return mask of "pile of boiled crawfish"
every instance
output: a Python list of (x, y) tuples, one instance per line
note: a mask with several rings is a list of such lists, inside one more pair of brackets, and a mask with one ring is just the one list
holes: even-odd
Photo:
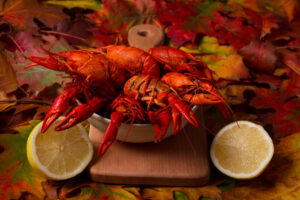
[(173, 131), (176, 135), (180, 129), (183, 116), (190, 123), (194, 126), (198, 126), (197, 119), (191, 109), (191, 105), (216, 104), (226, 117), (231, 114), (231, 110), (219, 93), (214, 83), (212, 73), (204, 62), (185, 52), (178, 49), (166, 46), (162, 46), (151, 48), (146, 52), (140, 49), (133, 47), (111, 45), (93, 50), (75, 50), (63, 51), (55, 54), (50, 52), (48, 57), (41, 57), (31, 56), (27, 58), (33, 62), (28, 66), (41, 65), (47, 68), (58, 71), (64, 71), (71, 77), (73, 81), (65, 84), (65, 92), (61, 94), (57, 97), (47, 113), (44, 120), (41, 132), (45, 132), (50, 125), (60, 116), (64, 114), (71, 103), (81, 96), (84, 96), (84, 101), (72, 110), (68, 114), (55, 128), (57, 131), (69, 128), (82, 121), (87, 119), (94, 113), (104, 108), (106, 117), (110, 117), (111, 120), (105, 132), (98, 151), (98, 155), (103, 155), (116, 138), (121, 123), (149, 123), (154, 124), (155, 130), (154, 142), (161, 141), (166, 133), (171, 119), (173, 122)]

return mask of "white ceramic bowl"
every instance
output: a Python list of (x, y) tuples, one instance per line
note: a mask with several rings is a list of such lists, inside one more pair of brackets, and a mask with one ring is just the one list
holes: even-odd
[[(132, 125), (128, 134), (127, 139), (126, 136), (127, 132), (130, 125), (128, 124), (122, 123), (119, 129), (119, 131), (116, 139), (120, 141), (123, 141), (133, 143), (138, 143), (153, 142), (155, 133), (154, 125), (152, 124), (134, 124)], [(95, 113), (88, 119), (88, 120), (91, 125), (92, 125), (103, 133), (105, 132), (106, 128), (110, 122), (110, 119), (101, 116)], [(164, 138), (164, 139), (172, 135), (173, 135), (173, 123), (171, 122), (169, 126), (166, 134)], [(185, 126), (187, 125), (188, 121), (183, 117), (181, 129)], [(198, 109), (198, 106), (193, 106), (192, 109), (193, 112), (196, 113)]]

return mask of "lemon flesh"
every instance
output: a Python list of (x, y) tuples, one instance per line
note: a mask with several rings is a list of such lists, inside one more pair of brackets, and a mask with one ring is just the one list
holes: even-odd
[(228, 176), (238, 179), (246, 179), (253, 178), (261, 174), (266, 167), (270, 161), (274, 153), (274, 146), (269, 134), (265, 131), (263, 127), (259, 125), (249, 121), (238, 121), (230, 124), (221, 129), (215, 137), (212, 143), (210, 151), (211, 158), (213, 163), (220, 171)]
[(60, 118), (56, 123), (52, 124), (49, 128), (45, 133), (41, 133), (42, 122), (37, 125), (31, 132), (27, 142), (27, 155), (30, 165), (39, 172), (46, 177), (50, 179), (58, 180), (62, 180), (70, 178), (75, 176), (82, 172), (87, 166), (91, 160), (93, 155), (93, 148), (91, 143), (83, 127), (79, 124), (71, 128), (58, 132), (54, 130), (55, 125), (63, 118)]

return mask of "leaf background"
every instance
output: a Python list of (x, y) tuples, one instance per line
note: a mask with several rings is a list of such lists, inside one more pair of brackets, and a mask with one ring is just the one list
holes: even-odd
[[(299, 199), (299, 177), (300, 89), (300, 54), (299, 50), (300, 32), (299, 3), (295, 0), (280, 0), (276, 1), (264, 0), (253, 1), (241, 0), (215, 1), (211, 0), (195, 1), (160, 1), (144, 0), (140, 1), (128, 0), (101, 1), (94, 0), (82, 1), (55, 0), (47, 1), (10, 0), (2, 3), (0, 13), (0, 101), (0, 199), (167, 199), (189, 199), (193, 200), (222, 199)], [(48, 51), (55, 52), (72, 49), (91, 49), (110, 44), (127, 44), (127, 32), (132, 26), (142, 23), (152, 23), (161, 27), (167, 36), (164, 45), (177, 47), (192, 54), (206, 62), (212, 71), (220, 92), (234, 111), (234, 118), (253, 121), (263, 125), (271, 136), (275, 144), (275, 155), (265, 172), (256, 179), (245, 181), (233, 180), (223, 175), (212, 167), (211, 179), (206, 185), (199, 187), (157, 187), (110, 185), (92, 182), (85, 172), (74, 178), (64, 181), (52, 181), (44, 179), (33, 171), (27, 161), (25, 147), (29, 132), (37, 122), (31, 119), (42, 119), (56, 95), (62, 91), (63, 83), (68, 81), (56, 72), (37, 67), (22, 69), (30, 62), (24, 58), (31, 55), (46, 56)], [(224, 119), (221, 112), (212, 106), (205, 106), (205, 124), (212, 132), (216, 132), (233, 119)], [(208, 134), (208, 143), (214, 137)]]

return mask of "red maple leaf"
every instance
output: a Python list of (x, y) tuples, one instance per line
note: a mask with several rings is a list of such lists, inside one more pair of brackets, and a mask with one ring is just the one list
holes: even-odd
[(259, 90), (258, 90), (256, 94), (257, 96), (251, 101), (251, 105), (259, 109), (271, 108), (274, 109), (274, 112), (265, 112), (263, 119), (266, 124), (272, 124), (274, 129), (274, 137), (277, 138), (298, 132), (300, 131), (300, 98), (296, 97), (290, 99), (286, 99), (286, 95), (283, 92), (271, 90), (264, 88)]
[(226, 44), (228, 43), (237, 49), (237, 50), (249, 44), (252, 39), (258, 37), (260, 33), (260, 30), (248, 24), (247, 23), (246, 19), (242, 18), (237, 18), (231, 19), (228, 17), (218, 12), (215, 12), (215, 18), (212, 19), (212, 24), (211, 24), (213, 31), (214, 29), (213, 35), (217, 37), (221, 43)]
[(156, 17), (163, 27), (166, 27), (168, 37), (169, 37), (173, 45), (177, 47), (187, 42), (194, 42), (197, 34), (206, 34), (212, 32), (210, 23), (213, 16), (214, 11), (217, 10), (220, 3), (211, 1), (182, 1), (176, 0), (171, 2), (163, 1), (156, 1), (155, 9)]
[(133, 25), (143, 23), (151, 18), (153, 10), (154, 5), (150, 3), (141, 5), (141, 2), (136, 1), (118, 0), (109, 1), (107, 0), (103, 0), (103, 8), (97, 12), (93, 13), (90, 17), (98, 26), (98, 27), (92, 30), (98, 46), (102, 46), (119, 43), (127, 44), (127, 35), (128, 31)]

